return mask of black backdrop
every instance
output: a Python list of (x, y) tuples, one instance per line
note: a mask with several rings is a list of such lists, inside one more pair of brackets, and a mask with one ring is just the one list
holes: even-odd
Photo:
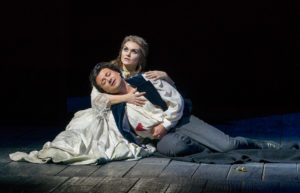
[(299, 26), (300, 8), (299, 2), (295, 1), (205, 1), (196, 2), (188, 1), (179, 2), (173, 1), (162, 1), (158, 3), (150, 1), (117, 1), (101, 2), (55, 0), (47, 2), (42, 1), (36, 2), (11, 1), (8, 5), (1, 6), (1, 45), (2, 49), (1, 72), (1, 99), (2, 113), (1, 122), (7, 124), (63, 124), (67, 122), (66, 102), (68, 97), (89, 96), (90, 90), (88, 79), (89, 72), (95, 63), (101, 61), (109, 61), (117, 56), (122, 39), (127, 35), (133, 34), (142, 36), (147, 40), (150, 46), (148, 69), (165, 70), (174, 80), (178, 88), (192, 99), (194, 113), (207, 121), (220, 121), (273, 114), (299, 112), (298, 93), (300, 63), (298, 55), (300, 48)]

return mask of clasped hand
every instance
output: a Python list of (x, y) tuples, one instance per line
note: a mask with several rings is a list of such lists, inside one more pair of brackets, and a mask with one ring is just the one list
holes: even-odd
[(155, 125), (157, 126), (153, 127), (152, 132), (152, 136), (158, 139), (160, 139), (164, 137), (167, 133), (167, 131), (165, 127), (163, 125), (159, 124), (160, 125)]
[(143, 106), (145, 104), (146, 100), (146, 99), (142, 97), (146, 92), (142, 92), (138, 93), (137, 90), (137, 88), (135, 88), (131, 90), (126, 94), (126, 102), (139, 106)]
[[(146, 92), (142, 92), (138, 93), (136, 87), (129, 92), (129, 93), (125, 95), (125, 102), (139, 106), (143, 106), (145, 104), (146, 100), (146, 99), (142, 97), (145, 93)], [(165, 72), (161, 71), (147, 71), (149, 72), (145, 72), (146, 77), (150, 79), (156, 80), (161, 79), (167, 79), (167, 74)]]

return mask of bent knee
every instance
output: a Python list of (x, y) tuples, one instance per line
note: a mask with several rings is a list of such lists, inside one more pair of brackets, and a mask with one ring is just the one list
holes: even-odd
[(157, 150), (158, 152), (171, 157), (183, 156), (192, 154), (197, 153), (204, 149), (202, 147), (200, 144), (196, 144), (192, 139), (184, 135), (176, 133), (170, 133), (164, 137), (158, 142), (157, 146)]

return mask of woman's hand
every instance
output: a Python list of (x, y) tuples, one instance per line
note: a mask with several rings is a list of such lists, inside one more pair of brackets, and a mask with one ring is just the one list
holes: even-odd
[(159, 79), (166, 80), (168, 79), (168, 76), (166, 72), (162, 71), (147, 71), (149, 72), (145, 72), (146, 78), (155, 80), (155, 81)]
[(146, 100), (146, 99), (142, 97), (146, 92), (137, 93), (137, 88), (135, 88), (130, 91), (129, 92), (129, 93), (125, 95), (126, 99), (125, 102), (139, 106), (143, 106), (145, 104)]

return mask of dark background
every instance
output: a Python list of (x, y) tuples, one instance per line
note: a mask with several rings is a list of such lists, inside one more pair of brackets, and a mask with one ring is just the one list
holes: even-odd
[(70, 118), (67, 112), (67, 99), (73, 97), (88, 97), (91, 90), (88, 78), (91, 68), (98, 62), (111, 60), (117, 56), (122, 39), (127, 35), (138, 35), (146, 39), (151, 47), (148, 61), (148, 68), (166, 71), (176, 83), (177, 87), (181, 90), (193, 101), (193, 113), (209, 122), (219, 122), (249, 117), (300, 112), (299, 102), (300, 63), (299, 59), (300, 43), (299, 25), (300, 5), (299, 1), (198, 1), (180, 1), (162, 1), (158, 3), (150, 1), (117, 1), (101, 2), (55, 0), (51, 1), (13, 1), (0, 7), (1, 25), (1, 124), (19, 124), (23, 125), (42, 124), (66, 124)]

